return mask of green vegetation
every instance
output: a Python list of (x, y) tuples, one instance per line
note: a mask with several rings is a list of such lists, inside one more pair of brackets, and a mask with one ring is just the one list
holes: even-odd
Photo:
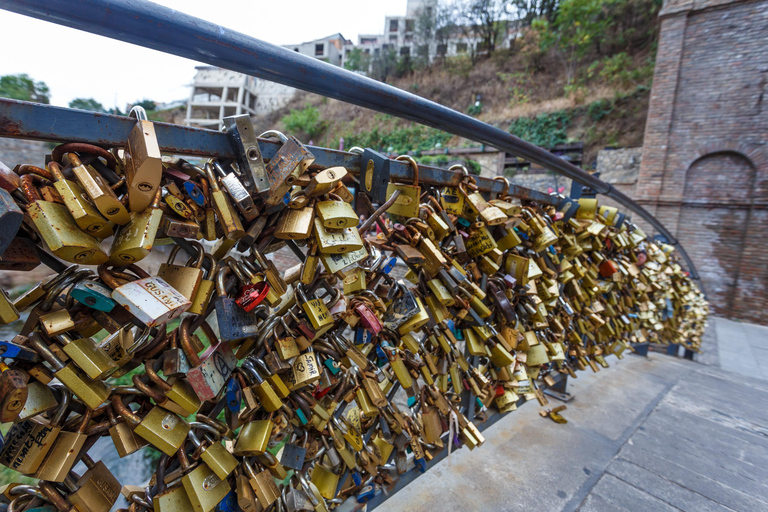
[(16, 75), (6, 75), (0, 77), (0, 97), (2, 97), (19, 100), (30, 101), (47, 104), (50, 103), (50, 92), (48, 86), (42, 81), (36, 82), (26, 74), (20, 74)]
[(327, 126), (327, 122), (321, 119), (318, 108), (307, 104), (305, 108), (300, 110), (292, 110), (285, 116), (281, 120), (288, 131), (295, 134), (302, 140), (309, 140), (314, 139), (321, 135), (325, 130)]
[(106, 112), (106, 111), (101, 103), (92, 98), (76, 98), (69, 102), (69, 108), (79, 109), (84, 110), (96, 112)]
[(515, 119), (508, 130), (513, 134), (527, 141), (545, 148), (552, 148), (558, 144), (565, 143), (567, 140), (566, 130), (570, 120), (570, 114), (565, 111), (558, 111), (550, 113), (543, 113), (533, 117), (524, 117)]
[(388, 131), (381, 130), (377, 127), (370, 132), (358, 133), (352, 133), (344, 136), (346, 143), (349, 147), (357, 146), (370, 148), (402, 154), (409, 152), (418, 152), (436, 148), (436, 144), (444, 145), (452, 136), (437, 129), (416, 125), (400, 128), (394, 128)]

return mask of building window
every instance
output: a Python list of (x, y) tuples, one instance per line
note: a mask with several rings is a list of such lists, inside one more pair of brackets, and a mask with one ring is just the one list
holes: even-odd
[(401, 47), (400, 50), (400, 55), (402, 56), (406, 56), (410, 55), (410, 47)]
[(393, 34), (389, 36), (389, 41), (392, 42), (397, 42), (397, 35), (395, 34)]
[(467, 43), (457, 43), (456, 46), (456, 53), (463, 54), (461, 53), (466, 53), (468, 48)]
[(324, 46), (323, 42), (319, 44), (315, 44), (315, 56), (323, 56), (325, 53)]
[(415, 20), (411, 19), (407, 19), (405, 23), (405, 28), (406, 32), (413, 32), (415, 28)]
[(297, 47), (295, 47), (294, 50), (295, 52), (299, 52), (299, 48)]
[(398, 20), (390, 20), (390, 26), (389, 31), (392, 32), (397, 32), (398, 30), (398, 24), (399, 26)]
[(437, 55), (441, 56), (445, 56), (447, 53), (447, 44), (438, 44), (437, 47)]
[(365, 54), (368, 55), (370, 54), (370, 49), (368, 48), (367, 47), (364, 51)]

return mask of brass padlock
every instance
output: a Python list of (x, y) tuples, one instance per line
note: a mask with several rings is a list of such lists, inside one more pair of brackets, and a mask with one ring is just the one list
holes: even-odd
[(414, 159), (408, 155), (401, 155), (396, 158), (396, 160), (408, 162), (411, 167), (413, 174), (413, 183), (410, 185), (391, 183), (387, 184), (387, 200), (397, 191), (401, 192), (398, 197), (392, 205), (388, 208), (387, 212), (391, 214), (407, 218), (418, 217), (419, 213), (419, 201), (421, 193), (421, 188), (419, 185), (419, 170), (418, 165)]

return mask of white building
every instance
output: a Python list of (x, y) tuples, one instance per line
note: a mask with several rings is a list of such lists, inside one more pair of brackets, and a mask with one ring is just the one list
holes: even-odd
[(192, 89), (191, 96), (187, 105), (186, 125), (214, 129), (219, 129), (223, 124), (223, 118), (232, 115), (247, 114), (254, 116), (267, 114), (287, 104), (295, 93), (295, 89), (287, 86), (245, 75), (241, 73), (210, 66), (198, 66)]
[(344, 38), (343, 34), (337, 33), (329, 36), (311, 41), (293, 45), (284, 45), (284, 47), (307, 56), (309, 56), (337, 66), (342, 66), (346, 48), (352, 48), (354, 43)]

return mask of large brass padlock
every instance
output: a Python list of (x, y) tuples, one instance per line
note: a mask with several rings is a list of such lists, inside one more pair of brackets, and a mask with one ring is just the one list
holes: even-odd
[(418, 165), (414, 159), (408, 155), (401, 155), (396, 158), (396, 160), (408, 162), (411, 167), (413, 174), (413, 183), (410, 185), (391, 183), (387, 184), (387, 200), (397, 191), (401, 193), (387, 211), (391, 214), (407, 218), (418, 217), (419, 213), (419, 201), (421, 193), (421, 189), (419, 185), (419, 170)]

